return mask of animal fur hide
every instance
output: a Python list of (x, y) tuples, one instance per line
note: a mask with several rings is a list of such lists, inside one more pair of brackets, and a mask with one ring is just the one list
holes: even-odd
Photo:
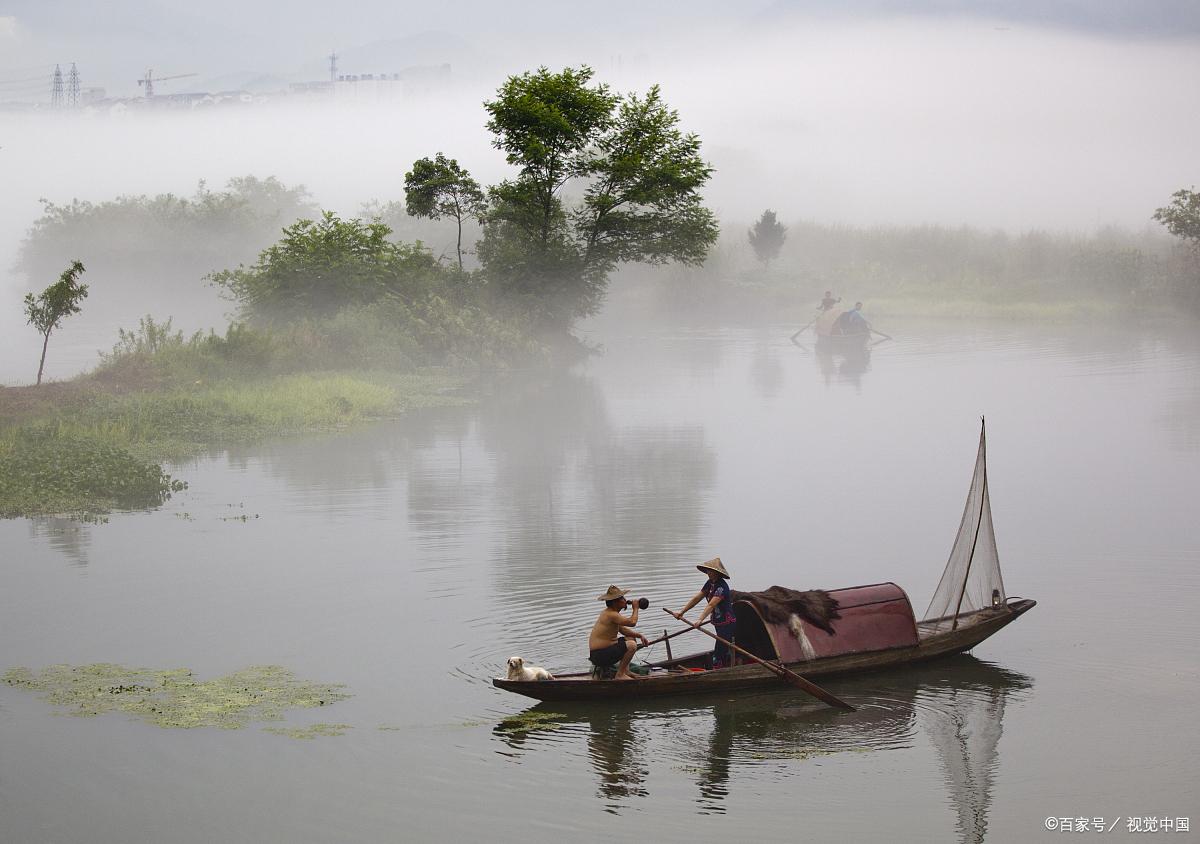
[(741, 592), (731, 589), (731, 596), (734, 601), (743, 600), (752, 603), (767, 622), (781, 624), (790, 624), (792, 616), (796, 615), (831, 635), (836, 635), (831, 622), (839, 618), (838, 603), (829, 593), (823, 590), (798, 591), (778, 586), (773, 586), (766, 590), (755, 592)]

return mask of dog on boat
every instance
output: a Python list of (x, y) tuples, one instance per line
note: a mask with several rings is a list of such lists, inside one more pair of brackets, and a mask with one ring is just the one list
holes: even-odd
[(507, 679), (511, 681), (535, 681), (554, 680), (553, 675), (544, 668), (525, 665), (523, 657), (514, 656), (507, 659)]

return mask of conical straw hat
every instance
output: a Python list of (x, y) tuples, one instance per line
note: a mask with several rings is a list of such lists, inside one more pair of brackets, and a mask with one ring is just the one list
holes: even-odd
[(723, 578), (727, 579), (731, 577), (718, 556), (707, 562), (697, 565), (698, 570), (706, 573), (710, 572), (714, 572)]
[(614, 585), (610, 585), (605, 593), (597, 597), (597, 600), (602, 601), (611, 601), (625, 596), (628, 590), (621, 589)]

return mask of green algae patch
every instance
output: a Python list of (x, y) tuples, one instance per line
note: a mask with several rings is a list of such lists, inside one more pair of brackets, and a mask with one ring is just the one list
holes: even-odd
[(35, 672), (27, 668), (12, 668), (1, 678), (8, 685), (33, 691), (68, 715), (88, 717), (115, 711), (127, 712), (159, 727), (174, 728), (212, 727), (236, 730), (256, 721), (280, 721), (286, 710), (327, 706), (349, 697), (340, 685), (313, 683), (297, 680), (290, 671), (279, 666), (255, 666), (212, 680), (200, 681), (187, 669), (160, 670), (128, 667), (113, 664), (99, 663), (79, 666), (57, 665)]
[(565, 714), (531, 711), (526, 711), (508, 717), (501, 721), (495, 728), (495, 732), (508, 734), (529, 732), (535, 730), (552, 730), (562, 728), (561, 720), (567, 718)]
[(344, 735), (347, 730), (353, 729), (352, 725), (340, 724), (317, 723), (306, 727), (287, 728), (283, 727), (268, 727), (263, 730), (267, 732), (296, 739), (310, 740), (323, 736), (330, 737)]
[(33, 515), (65, 514), (79, 518), (95, 517), (117, 509), (135, 510), (156, 508), (187, 485), (165, 473), (159, 464), (140, 459), (122, 447), (90, 437), (65, 434), (53, 427), (23, 429), (0, 441), (0, 518)]

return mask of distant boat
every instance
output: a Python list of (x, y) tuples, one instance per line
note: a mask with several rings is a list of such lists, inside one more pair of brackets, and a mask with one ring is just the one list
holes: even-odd
[[(826, 592), (837, 602), (837, 615), (821, 625), (795, 614), (785, 621), (769, 621), (764, 612), (764, 593), (744, 593), (734, 604), (737, 617), (736, 642), (759, 658), (780, 663), (807, 678), (860, 673), (916, 663), (969, 650), (1035, 606), (1036, 600), (1006, 597), (998, 561), (987, 484), (985, 430), (981, 427), (975, 470), (959, 530), (948, 561), (924, 620), (917, 621), (905, 590), (890, 582)], [(650, 675), (634, 680), (596, 679), (590, 672), (561, 674), (548, 681), (516, 681), (495, 677), (493, 686), (543, 701), (586, 700), (622, 700), (707, 692), (727, 693), (785, 686), (786, 682), (770, 670), (754, 662), (706, 671), (711, 651), (707, 651), (650, 664)]]
[(833, 350), (843, 349), (852, 350), (864, 347), (870, 339), (870, 328), (865, 328), (855, 331), (845, 331), (837, 323), (839, 319), (848, 310), (835, 308), (827, 311), (817, 318), (813, 325), (818, 347), (824, 347)]

